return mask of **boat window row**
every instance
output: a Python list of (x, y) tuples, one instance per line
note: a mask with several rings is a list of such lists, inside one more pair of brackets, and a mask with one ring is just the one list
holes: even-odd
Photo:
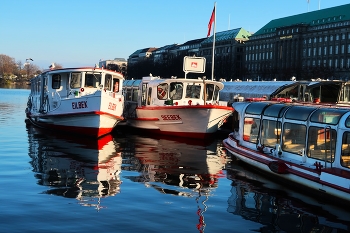
[[(162, 83), (157, 86), (157, 96), (159, 100), (165, 100), (169, 99), (174, 100), (180, 100), (184, 98), (198, 99), (202, 98), (203, 100), (205, 95), (201, 96), (202, 91), (202, 85), (199, 83), (186, 84), (185, 91), (184, 93), (184, 83), (180, 82), (172, 82), (170, 83)], [(206, 101), (215, 100), (218, 98), (219, 91), (219, 87), (217, 85), (213, 84), (205, 84), (205, 87)]]
[[(282, 151), (289, 152), (294, 154), (332, 163), (335, 161), (336, 145), (336, 140), (342, 140), (340, 164), (345, 167), (350, 168), (350, 132), (344, 132), (341, 139), (337, 139), (337, 124), (339, 124), (340, 118), (349, 110), (343, 109), (307, 107), (299, 106), (292, 106), (285, 104), (272, 104), (258, 102), (250, 104), (246, 109), (245, 114), (243, 132), (243, 140), (257, 144), (261, 144), (266, 147), (275, 148), (278, 144)], [(349, 116), (345, 124), (349, 129), (350, 125), (350, 119)], [(281, 113), (284, 112), (283, 119)], [(260, 111), (261, 115), (256, 114)]]
[[(51, 89), (59, 89), (67, 84), (67, 88), (74, 89), (78, 89), (82, 87), (91, 88), (102, 88), (102, 83), (105, 91), (109, 91), (118, 92), (119, 90), (119, 81), (118, 77), (111, 74), (105, 74), (104, 83), (103, 85), (102, 73), (100, 72), (64, 72), (62, 73), (57, 73), (53, 74), (51, 80), (52, 80), (51, 85)], [(70, 79), (69, 88), (66, 80)]]

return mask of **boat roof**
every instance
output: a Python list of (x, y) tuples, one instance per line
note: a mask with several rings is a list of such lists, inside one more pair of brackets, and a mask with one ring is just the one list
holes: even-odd
[(288, 87), (296, 86), (301, 84), (301, 82), (295, 81), (246, 81), (240, 82), (235, 81), (235, 82), (223, 82), (224, 87), (220, 94), (220, 98), (224, 100), (228, 100), (232, 99), (236, 95), (238, 95), (246, 98), (249, 97), (261, 97), (266, 96), (268, 97), (279, 91)]
[(102, 68), (90, 67), (73, 67), (71, 68), (67, 68), (49, 69), (45, 70), (40, 74), (51, 73), (60, 73), (65, 72), (80, 71), (78, 72), (85, 71), (90, 71), (103, 72), (113, 73), (118, 75), (123, 76), (120, 72), (117, 72), (115, 71)]
[(221, 91), (224, 87), (223, 83), (221, 82), (211, 80), (195, 79), (175, 78), (177, 79), (155, 79), (150, 81), (149, 84), (155, 85), (159, 85), (161, 83), (167, 83), (180, 82), (184, 83), (199, 84), (204, 82), (207, 84), (213, 84), (218, 85)]
[(217, 85), (220, 89), (221, 91), (224, 87), (224, 84), (221, 82), (211, 80), (195, 79), (176, 78), (175, 80), (174, 78), (168, 79), (162, 79), (158, 77), (148, 76), (150, 77), (143, 77), (143, 79), (131, 80), (125, 80), (123, 84), (124, 87), (129, 87), (133, 86), (134, 87), (138, 87), (142, 80), (143, 81), (149, 83), (149, 85), (157, 86), (158, 85), (162, 83), (182, 82), (183, 83), (203, 83), (204, 80), (205, 82), (206, 83), (213, 84)]

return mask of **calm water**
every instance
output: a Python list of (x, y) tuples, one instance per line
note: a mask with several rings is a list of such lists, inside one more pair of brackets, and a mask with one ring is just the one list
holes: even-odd
[(40, 130), (26, 125), (24, 112), (29, 91), (24, 89), (0, 89), (0, 232), (237, 232), (350, 232), (350, 210), (318, 202), (311, 197), (271, 182), (228, 156), (222, 148), (221, 139), (214, 139), (208, 142), (196, 141), (182, 141), (169, 138), (160, 138), (137, 134), (128, 129), (122, 128), (99, 140), (71, 137)]

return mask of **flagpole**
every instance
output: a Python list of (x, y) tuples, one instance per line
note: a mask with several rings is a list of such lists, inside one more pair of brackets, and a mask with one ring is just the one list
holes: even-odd
[(211, 78), (212, 82), (214, 78), (214, 66), (215, 60), (214, 62), (215, 54), (215, 45), (216, 23), (216, 2), (214, 2), (214, 25), (213, 40), (212, 56), (212, 69)]

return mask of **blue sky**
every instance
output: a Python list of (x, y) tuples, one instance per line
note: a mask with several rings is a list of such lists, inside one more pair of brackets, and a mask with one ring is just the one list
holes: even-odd
[[(101, 59), (127, 58), (138, 49), (150, 47), (161, 47), (165, 45), (176, 43), (180, 44), (190, 40), (206, 37), (210, 17), (215, 1), (207, 0), (104, 0), (0, 0), (0, 54), (4, 54), (24, 63), (27, 57), (33, 58), (33, 64), (45, 69), (53, 62), (61, 64), (65, 67), (82, 66), (92, 66)], [(255, 32), (273, 19), (299, 14), (320, 9), (349, 4), (350, 0), (310, 0), (309, 4), (304, 0), (216, 0), (217, 10), (216, 32), (242, 27), (251, 32)]]

